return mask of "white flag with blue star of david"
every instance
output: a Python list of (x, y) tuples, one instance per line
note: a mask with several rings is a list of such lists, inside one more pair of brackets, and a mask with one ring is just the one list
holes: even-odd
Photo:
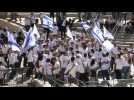
[(44, 16), (43, 19), (43, 27), (47, 28), (52, 31), (53, 31), (53, 19), (47, 16)]

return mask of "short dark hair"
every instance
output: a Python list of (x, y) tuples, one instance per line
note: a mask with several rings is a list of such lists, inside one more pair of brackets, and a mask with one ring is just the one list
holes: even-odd
[(92, 59), (90, 64), (92, 67), (95, 63), (95, 59)]
[(84, 53), (84, 57), (87, 57), (87, 53)]
[(72, 63), (75, 59), (75, 57), (71, 57), (71, 58)]

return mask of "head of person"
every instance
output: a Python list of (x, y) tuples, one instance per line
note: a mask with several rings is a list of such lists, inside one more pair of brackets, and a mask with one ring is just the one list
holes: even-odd
[(106, 56), (106, 57), (110, 55), (109, 54), (107, 51)]
[(95, 64), (95, 60), (94, 57), (91, 61), (90, 65), (93, 66)]
[(84, 57), (86, 58), (87, 57), (87, 53), (84, 53)]
[(118, 54), (117, 57), (119, 60), (121, 58), (121, 54)]
[(75, 58), (76, 57), (71, 57), (71, 62), (74, 62)]
[(47, 58), (46, 61), (48, 64), (50, 62), (50, 58)]
[(91, 49), (91, 53), (94, 53), (94, 49)]
[(0, 65), (1, 67), (2, 63), (0, 60)]
[(68, 49), (71, 51), (73, 51), (73, 48), (71, 47)]
[(56, 59), (57, 58), (53, 57), (51, 59), (51, 64), (54, 65), (56, 61)]
[(40, 54), (38, 59), (41, 60), (43, 60), (43, 54)]
[(102, 48), (99, 48), (99, 52), (103, 51), (102, 50)]
[(106, 53), (103, 53), (102, 56), (105, 57), (106, 57)]
[(90, 52), (88, 52), (88, 53), (88, 57), (90, 60), (91, 56)]

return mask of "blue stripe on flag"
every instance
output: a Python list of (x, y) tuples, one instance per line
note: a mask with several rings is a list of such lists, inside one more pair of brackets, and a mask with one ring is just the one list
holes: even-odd
[(27, 37), (26, 38), (26, 42), (24, 47), (25, 49), (28, 45), (30, 38), (31, 32), (32, 34), (33, 28), (29, 33)]
[(19, 49), (20, 46), (16, 43), (11, 42), (13, 41), (8, 41), (9, 46), (10, 45), (14, 45), (18, 47)]
[(53, 22), (53, 19), (47, 16), (44, 16), (44, 18), (52, 22)]
[(103, 42), (96, 33), (92, 31), (92, 34), (94, 34), (100, 42)]

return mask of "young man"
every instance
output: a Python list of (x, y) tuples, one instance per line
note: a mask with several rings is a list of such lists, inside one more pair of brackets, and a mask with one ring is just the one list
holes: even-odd
[(94, 57), (93, 58), (92, 56), (91, 61), (88, 65), (89, 68), (91, 72), (90, 76), (91, 78), (91, 80), (96, 80), (97, 76), (96, 78), (97, 74), (97, 72), (96, 74), (97, 70), (98, 64)]
[(86, 54), (85, 52), (82, 58), (82, 62), (84, 70), (84, 80), (85, 82), (89, 80), (88, 78), (89, 74), (89, 71), (88, 62), (90, 62), (88, 58), (87, 52)]
[(12, 51), (12, 49), (10, 54), (9, 52), (9, 59), (8, 57), (9, 63), (9, 65), (12, 69), (13, 67), (11, 74), (10, 75), (10, 79), (13, 79), (16, 74), (17, 70), (15, 69), (21, 67), (19, 65), (18, 56), (18, 52), (16, 51)]
[(107, 80), (111, 79), (109, 78), (109, 74), (110, 62), (110, 58), (107, 56), (110, 54), (106, 53), (108, 54), (103, 54), (103, 56), (101, 60), (101, 70), (103, 79), (104, 81), (106, 77), (106, 81)]
[(64, 74), (65, 70), (69, 63), (69, 57), (68, 57), (66, 52), (63, 52), (60, 57), (59, 59), (60, 61), (61, 73), (60, 71), (61, 76), (61, 80), (64, 80)]
[(77, 54), (76, 56), (77, 70), (78, 74), (76, 75), (78, 75), (78, 79), (82, 81), (85, 81), (85, 72), (84, 67), (82, 61), (82, 55), (81, 54)]
[(75, 58), (73, 57), (71, 57), (71, 59), (65, 71), (65, 76), (68, 76), (68, 79), (71, 84), (72, 80), (73, 82), (76, 80), (77, 66), (76, 61), (75, 63)]
[(122, 73), (123, 63), (123, 59), (122, 59), (120, 54), (118, 54), (117, 59), (115, 61), (115, 66), (116, 64), (115, 69), (116, 79), (121, 79), (122, 77)]
[(52, 83), (53, 85), (53, 80), (52, 82), (53, 77), (52, 74), (53, 76), (52, 68), (51, 59), (49, 58), (47, 58), (44, 63), (43, 72), (44, 77), (44, 81), (49, 81), (51, 85)]
[(0, 85), (3, 85), (4, 83), (4, 77), (5, 79), (4, 74), (5, 74), (7, 70), (5, 69), (7, 69), (2, 63), (1, 61), (0, 64)]
[(123, 64), (124, 62), (122, 70), (123, 78), (125, 79), (129, 78), (130, 66), (129, 60), (130, 58), (129, 57), (124, 55), (123, 58)]
[(52, 67), (53, 75), (55, 79), (60, 78), (60, 61), (59, 63), (58, 59), (55, 58), (57, 57), (53, 57), (51, 60)]
[(26, 73), (26, 77), (30, 78), (30, 74), (31, 76), (33, 74), (33, 70), (35, 66), (34, 63), (34, 57), (33, 48), (29, 48), (28, 52), (27, 59), (28, 66), (26, 67), (29, 67)]

